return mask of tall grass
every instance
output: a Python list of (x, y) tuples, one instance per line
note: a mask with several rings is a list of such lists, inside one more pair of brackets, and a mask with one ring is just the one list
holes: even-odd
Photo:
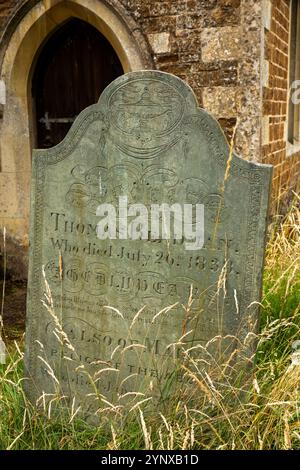
[(186, 381), (173, 387), (171, 399), (165, 400), (163, 408), (156, 408), (148, 401), (140, 399), (131, 409), (119, 407), (116, 413), (110, 413), (109, 426), (90, 427), (80, 420), (75, 408), (71, 409), (68, 416), (53, 414), (50, 404), (44, 403), (44, 410), (38, 410), (27, 401), (22, 389), (23, 371), (22, 342), (9, 346), (9, 364), (0, 367), (0, 449), (195, 449), (300, 449), (300, 224), (300, 198), (295, 194), (295, 200), (285, 218), (278, 223), (271, 234), (267, 248), (263, 298), (261, 309), (261, 323), (254, 371), (239, 380), (228, 380), (228, 363), (216, 371), (212, 366), (204, 372), (192, 355), (186, 350), (186, 359), (182, 366)]

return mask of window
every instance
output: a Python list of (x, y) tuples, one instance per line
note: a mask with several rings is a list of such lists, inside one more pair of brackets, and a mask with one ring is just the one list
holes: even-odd
[(300, 104), (295, 103), (292, 99), (295, 88), (294, 82), (299, 81), (297, 85), (299, 86), (300, 81), (300, 4), (299, 0), (292, 0), (291, 3), (290, 29), (289, 66), (289, 98), (288, 121), (288, 141), (292, 144), (297, 144), (300, 140)]

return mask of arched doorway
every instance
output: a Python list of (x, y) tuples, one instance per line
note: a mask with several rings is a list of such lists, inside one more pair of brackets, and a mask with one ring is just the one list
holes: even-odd
[(33, 76), (32, 85), (32, 93), (34, 110), (36, 146), (41, 149), (51, 147), (62, 141), (78, 114), (88, 106), (97, 102), (101, 93), (107, 85), (123, 73), (122, 65), (114, 49), (105, 37), (95, 28), (89, 24), (77, 18), (72, 18), (52, 34), (39, 55)]
[[(31, 164), (32, 149), (38, 146), (35, 125), (38, 116), (33, 116), (32, 95), (32, 74), (36, 71), (37, 61), (51, 37), (72, 19), (76, 18), (95, 28), (111, 45), (118, 57), (125, 73), (132, 71), (153, 68), (153, 62), (148, 43), (135, 21), (128, 13), (121, 3), (113, 0), (24, 0), (11, 19), (3, 35), (0, 46), (0, 82), (6, 91), (6, 102), (4, 106), (2, 119), (0, 118), (0, 229), (5, 226), (6, 232), (18, 254), (16, 266), (24, 266), (23, 272), (26, 272), (26, 256), (28, 243), (30, 200)], [(62, 118), (68, 117), (64, 114)]]

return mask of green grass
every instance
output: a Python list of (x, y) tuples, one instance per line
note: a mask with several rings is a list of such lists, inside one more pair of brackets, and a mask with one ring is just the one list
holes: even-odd
[(242, 377), (240, 381), (219, 383), (216, 372), (212, 369), (206, 378), (191, 361), (186, 364), (186, 374), (193, 380), (193, 387), (176, 385), (172, 392), (172, 399), (164, 403), (163, 411), (153, 409), (144, 404), (130, 412), (112, 415), (109, 426), (90, 428), (82, 422), (64, 415), (47, 417), (47, 413), (40, 413), (28, 403), (22, 391), (23, 371), (22, 355), (14, 345), (10, 346), (9, 362), (0, 368), (0, 449), (194, 449), (300, 449), (300, 355), (295, 348), (295, 341), (300, 341), (300, 212), (295, 202), (286, 218), (273, 234), (268, 244), (261, 315), (261, 324), (254, 373)]

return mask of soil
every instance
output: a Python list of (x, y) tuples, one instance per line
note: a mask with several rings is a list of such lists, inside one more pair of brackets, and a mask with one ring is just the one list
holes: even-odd
[[(4, 334), (3, 334), (5, 342), (16, 340), (21, 338), (25, 330), (26, 304), (26, 297), (27, 285), (26, 281), (15, 281), (7, 280), (5, 284), (4, 304), (3, 311)], [(0, 309), (2, 304), (3, 290), (3, 280), (0, 280)]]

